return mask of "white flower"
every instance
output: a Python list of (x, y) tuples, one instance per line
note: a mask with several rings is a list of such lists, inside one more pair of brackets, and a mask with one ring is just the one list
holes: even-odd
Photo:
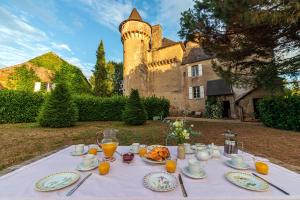
[(194, 125), (192, 124), (189, 126), (194, 127)]
[(179, 121), (175, 121), (173, 124), (176, 128), (180, 127), (180, 122)]
[(188, 130), (184, 129), (183, 134), (182, 134), (185, 139), (189, 139), (189, 135), (191, 135), (186, 131)]

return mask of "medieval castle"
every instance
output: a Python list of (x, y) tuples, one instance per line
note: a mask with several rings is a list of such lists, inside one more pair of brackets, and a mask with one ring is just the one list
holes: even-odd
[(124, 66), (123, 75), (124, 79), (123, 86), (125, 96), (130, 93), (131, 88), (138, 89), (142, 96), (154, 96), (164, 97), (170, 100), (172, 113), (179, 113), (187, 110), (197, 115), (201, 115), (205, 109), (205, 101), (208, 96), (215, 96), (223, 102), (223, 118), (231, 118), (250, 119), (254, 117), (253, 113), (256, 111), (256, 102), (267, 93), (261, 89), (251, 89), (235, 88), (229, 85), (214, 72), (211, 66), (211, 61), (212, 57), (207, 56), (199, 45), (191, 42), (176, 42), (163, 37), (162, 32), (162, 28), (159, 24), (153, 26), (143, 20), (136, 9), (134, 7), (128, 19), (122, 22), (119, 27), (121, 35), (121, 40), (123, 44)]

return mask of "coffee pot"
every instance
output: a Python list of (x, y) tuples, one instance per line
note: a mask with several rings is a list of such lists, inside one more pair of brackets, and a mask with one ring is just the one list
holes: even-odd
[(238, 148), (237, 133), (232, 132), (234, 131), (228, 130), (226, 132), (225, 130), (224, 137), (224, 155), (227, 156), (233, 154), (237, 154), (238, 152)]

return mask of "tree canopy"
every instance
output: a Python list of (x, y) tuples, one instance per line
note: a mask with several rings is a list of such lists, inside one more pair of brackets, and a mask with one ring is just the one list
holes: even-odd
[(300, 52), (299, 48), (300, 44), (300, 2), (295, 0), (234, 0), (195, 0), (194, 8), (183, 12), (180, 22), (181, 29), (178, 33), (180, 37), (190, 41), (194, 41), (199, 43), (207, 54), (214, 57), (212, 64), (215, 71), (229, 82), (239, 85), (266, 86), (272, 87), (281, 80), (277, 77), (299, 77), (300, 73)]

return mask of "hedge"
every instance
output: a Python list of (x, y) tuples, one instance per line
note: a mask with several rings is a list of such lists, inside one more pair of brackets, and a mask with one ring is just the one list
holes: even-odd
[(0, 123), (9, 123), (28, 122), (32, 122), (36, 121), (36, 117), (38, 114), (40, 108), (44, 100), (44, 96), (40, 93), (37, 93), (21, 91), (3, 90), (4, 91), (0, 91)]
[[(35, 122), (41, 105), (43, 104), (44, 98), (43, 94), (39, 93), (17, 91), (13, 90), (0, 90), (0, 123)], [(74, 95), (73, 99), (78, 109), (79, 113), (79, 121), (122, 121), (122, 113), (125, 107), (128, 98), (124, 96), (102, 97), (98, 97), (90, 95)], [(143, 98), (143, 102), (146, 110), (148, 114), (148, 119), (152, 120), (154, 116), (161, 116), (166, 117), (169, 113), (169, 107), (170, 105), (168, 100), (164, 98), (152, 97)]]
[(277, 96), (267, 97), (259, 101), (259, 112), (261, 121), (267, 126), (282, 129), (299, 131), (300, 129), (300, 96), (298, 95), (291, 95), (287, 96)]
[(168, 100), (164, 98), (159, 98), (155, 96), (151, 96), (143, 99), (145, 108), (147, 112), (148, 116), (148, 119), (151, 120), (156, 116), (161, 116), (164, 118), (168, 116), (169, 114), (169, 110), (170, 104), (169, 100)]
[(74, 101), (77, 106), (79, 113), (79, 121), (121, 121), (122, 119), (122, 112), (125, 106), (127, 99), (126, 97), (120, 96), (107, 97), (105, 98), (97, 97), (90, 95), (77, 95), (79, 96), (74, 96)]

